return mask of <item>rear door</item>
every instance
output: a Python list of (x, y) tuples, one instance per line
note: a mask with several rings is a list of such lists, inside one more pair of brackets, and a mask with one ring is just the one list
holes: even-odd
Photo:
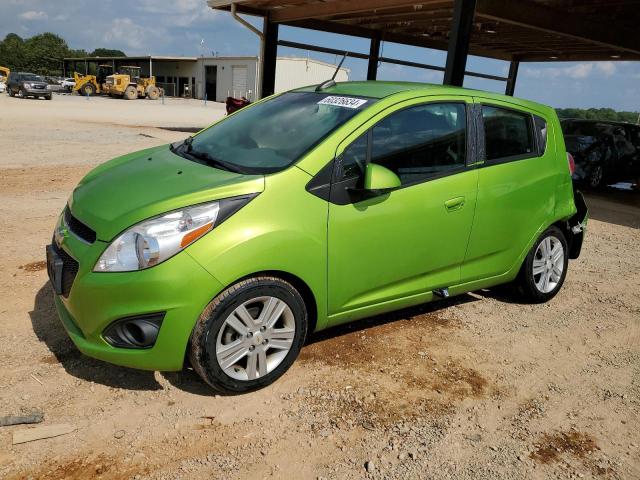
[(461, 281), (466, 282), (503, 274), (512, 267), (537, 231), (554, 214), (556, 185), (560, 184), (556, 156), (566, 154), (554, 151), (554, 136), (563, 133), (551, 131), (552, 123), (511, 103), (476, 97), (475, 102), (480, 105), (479, 124), (479, 148), (484, 151), (482, 160), (478, 165), (478, 196), (475, 215), (467, 253), (461, 274)]
[[(432, 100), (418, 99), (396, 105), (372, 119), (357, 130), (339, 146), (329, 209), (328, 242), (328, 267), (329, 311), (331, 315), (414, 295), (458, 283), (473, 218), (477, 185), (477, 171), (467, 165), (468, 159), (472, 156), (466, 112), (473, 101), (468, 97), (428, 97)], [(367, 162), (377, 163), (395, 172), (403, 183), (401, 189), (371, 198), (364, 197), (349, 189), (361, 187), (363, 171)]]

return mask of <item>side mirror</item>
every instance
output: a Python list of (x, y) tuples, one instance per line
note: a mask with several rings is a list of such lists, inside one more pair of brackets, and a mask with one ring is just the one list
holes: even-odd
[(392, 171), (380, 165), (372, 163), (366, 165), (364, 184), (364, 189), (368, 191), (374, 191), (380, 193), (385, 193), (401, 186), (400, 178)]

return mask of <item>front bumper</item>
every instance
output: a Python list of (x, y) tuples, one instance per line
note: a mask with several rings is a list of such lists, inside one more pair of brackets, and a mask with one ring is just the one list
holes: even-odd
[(24, 90), (26, 95), (33, 96), (49, 96), (51, 95), (51, 91), (47, 89), (46, 89), (25, 88)]
[[(79, 263), (78, 271), (66, 297), (59, 295), (55, 296), (56, 309), (64, 327), (72, 340), (81, 352), (89, 356), (115, 364), (139, 369), (173, 371), (182, 369), (187, 345), (192, 329), (200, 314), (213, 297), (220, 292), (223, 286), (185, 251), (154, 267), (136, 272), (97, 273), (91, 270), (108, 244), (99, 240), (90, 245), (67, 232), (58, 246)], [(105, 341), (102, 335), (105, 328), (118, 319), (158, 312), (166, 312), (155, 344), (149, 349), (135, 349), (114, 347)]]

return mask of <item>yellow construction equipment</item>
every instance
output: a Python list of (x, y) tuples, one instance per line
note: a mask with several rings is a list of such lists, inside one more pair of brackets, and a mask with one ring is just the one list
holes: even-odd
[(113, 73), (113, 69), (111, 65), (99, 65), (97, 68), (96, 75), (81, 74), (77, 72), (74, 72), (74, 77), (75, 85), (72, 91), (84, 96), (91, 96), (95, 94), (103, 93), (106, 79), (109, 75)]
[(8, 79), (10, 73), (10, 69), (9, 68), (0, 66), (0, 82), (6, 82)]
[(106, 77), (105, 92), (111, 96), (117, 96), (129, 100), (146, 97), (153, 100), (157, 100), (161, 94), (160, 89), (156, 86), (155, 77), (146, 78), (142, 78), (140, 74), (140, 67), (134, 66), (123, 66), (118, 69), (118, 73)]

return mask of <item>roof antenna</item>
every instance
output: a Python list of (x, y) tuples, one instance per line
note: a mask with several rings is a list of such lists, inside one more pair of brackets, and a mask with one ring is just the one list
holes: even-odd
[(342, 65), (348, 54), (348, 52), (345, 52), (342, 58), (334, 72), (332, 78), (318, 85), (314, 91), (319, 92), (325, 89), (332, 87), (336, 85), (335, 79)]

